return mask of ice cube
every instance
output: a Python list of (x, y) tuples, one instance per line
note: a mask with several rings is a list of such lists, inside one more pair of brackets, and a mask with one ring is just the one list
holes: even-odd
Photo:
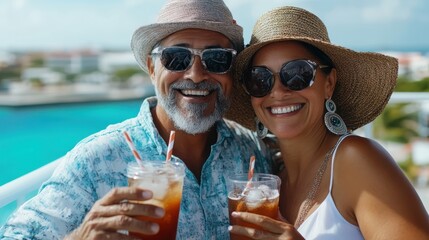
[(277, 189), (271, 189), (269, 186), (265, 185), (261, 185), (257, 188), (262, 191), (264, 195), (267, 199), (272, 200), (278, 197), (279, 193)]
[(252, 210), (259, 207), (266, 199), (266, 198), (262, 190), (261, 190), (257, 188), (255, 189), (250, 189), (247, 194), (245, 198), (246, 205), (249, 210)]
[(270, 195), (266, 197), (270, 200), (273, 200), (279, 197), (279, 191), (276, 189), (274, 189), (270, 191)]
[(230, 200), (235, 200), (235, 201), (239, 200), (243, 198), (243, 196), (241, 192), (235, 192), (231, 191), (228, 195), (228, 198), (232, 199)]
[(164, 198), (167, 193), (169, 185), (169, 181), (167, 177), (166, 176), (158, 175), (152, 175), (154, 176), (149, 176), (141, 180), (139, 184), (142, 188), (147, 189), (152, 191), (154, 200), (155, 199), (164, 199)]
[(270, 187), (266, 185), (259, 185), (257, 189), (261, 190), (264, 196), (268, 198), (271, 194), (272, 191)]

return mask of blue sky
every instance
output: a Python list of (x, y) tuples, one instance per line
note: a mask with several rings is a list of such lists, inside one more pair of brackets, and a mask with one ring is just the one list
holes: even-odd
[[(152, 23), (165, 0), (12, 0), (0, 0), (0, 50), (57, 49), (72, 49), (86, 47), (128, 49), (131, 36), (134, 30), (140, 26)], [(429, 50), (429, 1), (425, 0), (289, 0), (224, 0), (231, 10), (238, 23), (243, 26), (245, 41), (250, 39), (251, 30), (257, 18), (263, 13), (277, 6), (288, 5), (302, 7), (318, 15), (326, 24), (333, 43), (357, 50)]]

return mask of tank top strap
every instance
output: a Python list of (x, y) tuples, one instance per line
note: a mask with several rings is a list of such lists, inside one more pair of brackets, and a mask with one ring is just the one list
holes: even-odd
[(334, 169), (335, 158), (337, 150), (341, 142), (347, 137), (351, 135), (352, 134), (344, 134), (346, 135), (342, 135), (338, 140), (335, 146), (334, 147), (333, 152), (331, 156), (331, 170), (330, 179), (329, 190), (329, 194), (331, 194), (332, 187), (333, 183)]

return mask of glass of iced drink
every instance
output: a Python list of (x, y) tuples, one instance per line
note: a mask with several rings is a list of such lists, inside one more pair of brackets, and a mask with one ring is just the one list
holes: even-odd
[(144, 216), (136, 217), (142, 220), (154, 222), (159, 224), (160, 228), (159, 232), (155, 235), (147, 235), (129, 232), (129, 235), (139, 237), (143, 239), (176, 239), (176, 236), (180, 206), (182, 195), (183, 184), (185, 173), (185, 166), (181, 163), (173, 161), (143, 161), (142, 167), (135, 163), (130, 163), (127, 168), (128, 186), (136, 186), (153, 191), (153, 198), (149, 200), (143, 201), (141, 203), (154, 205), (164, 208), (165, 214), (163, 218), (155, 218)]
[[(230, 177), (227, 181), (228, 197), (229, 213), (231, 225), (238, 225), (258, 229), (258, 227), (252, 224), (246, 223), (231, 217), (231, 213), (234, 211), (241, 212), (249, 212), (267, 216), (274, 219), (278, 219), (278, 214), (279, 192), (281, 180), (278, 176), (269, 174), (257, 173), (254, 174), (251, 181), (248, 180), (248, 173), (244, 174), (238, 174)], [(234, 240), (247, 239), (247, 238), (231, 234), (231, 239)]]

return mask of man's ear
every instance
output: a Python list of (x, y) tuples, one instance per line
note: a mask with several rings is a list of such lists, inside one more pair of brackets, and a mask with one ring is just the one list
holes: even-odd
[(155, 84), (155, 63), (153, 61), (152, 57), (148, 56), (147, 59), (147, 66), (149, 75), (153, 84)]
[(325, 86), (325, 99), (326, 99), (330, 98), (333, 94), (335, 87), (337, 79), (337, 73), (335, 68), (332, 68), (330, 72), (327, 76), (327, 80)]

